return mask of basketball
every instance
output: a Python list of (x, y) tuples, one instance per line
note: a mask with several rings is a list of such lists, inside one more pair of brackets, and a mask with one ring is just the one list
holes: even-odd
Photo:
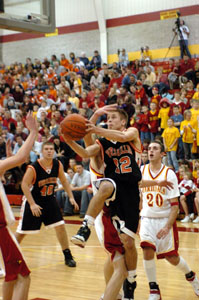
[(62, 122), (60, 123), (61, 129), (62, 134), (66, 136), (66, 138), (77, 141), (83, 138), (86, 134), (86, 121), (84, 117), (78, 114), (71, 114), (67, 116), (66, 116)]

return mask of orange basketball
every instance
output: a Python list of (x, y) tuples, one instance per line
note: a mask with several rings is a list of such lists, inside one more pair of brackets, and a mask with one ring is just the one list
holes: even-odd
[(62, 122), (60, 123), (62, 134), (66, 136), (66, 138), (68, 138), (77, 141), (83, 138), (86, 134), (86, 121), (84, 117), (78, 114), (71, 114), (67, 116), (66, 116)]

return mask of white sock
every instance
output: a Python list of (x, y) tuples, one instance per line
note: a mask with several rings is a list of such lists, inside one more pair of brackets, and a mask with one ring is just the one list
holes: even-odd
[(133, 283), (135, 281), (136, 275), (136, 270), (130, 270), (129, 272), (128, 270), (128, 275), (127, 280), (131, 283)]
[(88, 227), (94, 226), (95, 218), (91, 217), (93, 216), (85, 215), (84, 220), (88, 221), (87, 222)]
[(191, 272), (191, 270), (187, 263), (186, 262), (183, 258), (183, 257), (180, 256), (180, 258), (179, 256), (180, 260), (178, 264), (178, 265), (175, 266), (185, 274), (187, 274)]
[(148, 280), (148, 282), (157, 282), (156, 275), (156, 268), (155, 259), (150, 259), (152, 260), (143, 260), (143, 263), (144, 267)]

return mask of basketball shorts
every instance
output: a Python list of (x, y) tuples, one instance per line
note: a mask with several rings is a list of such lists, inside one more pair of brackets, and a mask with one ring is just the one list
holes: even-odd
[(99, 189), (101, 182), (106, 181), (107, 181), (111, 182), (114, 188), (112, 195), (110, 195), (110, 197), (106, 199), (106, 205), (109, 206), (109, 202), (112, 201), (116, 200), (115, 199), (116, 193), (117, 186), (116, 188), (116, 183), (114, 182), (115, 181), (109, 178), (99, 178), (101, 179), (97, 179), (96, 181), (93, 181), (94, 190), (93, 194), (94, 192), (94, 196), (96, 194)]
[(95, 229), (99, 240), (101, 244), (109, 254), (111, 254), (112, 261), (115, 257), (116, 253), (123, 255), (125, 251), (122, 243), (120, 239), (118, 230), (116, 225), (108, 212), (108, 208), (106, 206), (105, 210), (107, 211), (102, 211), (97, 217), (95, 221)]
[(5, 279), (5, 281), (12, 281), (17, 279), (19, 273), (22, 276), (27, 276), (31, 273), (27, 266), (23, 256), (21, 252), (20, 247), (17, 242), (13, 234), (9, 228), (7, 227), (4, 227), (0, 228), (0, 248), (6, 274)]
[(117, 189), (116, 196), (116, 201), (112, 204), (116, 207), (113, 208), (113, 218), (119, 222), (120, 224), (120, 230), (124, 233), (132, 237), (133, 238), (135, 238), (138, 227), (139, 221), (139, 207), (140, 199), (138, 185), (134, 186), (134, 187), (130, 185), (125, 184), (116, 182)]
[(42, 208), (41, 212), (41, 216), (37, 217), (33, 216), (30, 206), (26, 198), (22, 204), (21, 210), (21, 214), (17, 230), (18, 233), (27, 234), (35, 233), (39, 232), (41, 227), (42, 223), (48, 228), (50, 228), (65, 224), (59, 207), (55, 198), (54, 198), (47, 201), (40, 201), (39, 204)]
[(168, 220), (168, 218), (153, 218), (141, 217), (140, 236), (141, 241), (140, 245), (142, 248), (149, 247), (153, 248), (157, 255), (158, 260), (159, 259), (167, 257), (165, 256), (177, 255), (178, 257), (178, 251), (179, 243), (177, 227), (176, 223), (173, 224), (173, 226), (166, 237), (161, 239), (159, 239), (156, 237), (161, 228), (163, 228), (166, 224)]

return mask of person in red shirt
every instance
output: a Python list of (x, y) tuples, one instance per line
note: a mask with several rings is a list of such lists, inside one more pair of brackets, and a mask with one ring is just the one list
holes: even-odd
[(136, 104), (144, 106), (148, 106), (148, 98), (145, 92), (145, 90), (141, 81), (139, 79), (136, 83), (137, 91), (136, 89), (135, 96), (136, 100)]
[(180, 114), (184, 115), (183, 114), (186, 108), (186, 104), (181, 100), (181, 93), (178, 91), (177, 90), (174, 94), (174, 99), (172, 100), (172, 104), (170, 106), (169, 116), (172, 116), (173, 114), (173, 109), (175, 106), (179, 106), (180, 108)]
[(151, 99), (151, 102), (157, 103), (156, 104), (158, 107), (161, 99), (161, 96), (159, 95), (159, 91), (157, 87), (153, 87), (152, 89), (152, 93), (153, 95)]
[(15, 119), (11, 118), (11, 114), (10, 111), (6, 111), (4, 112), (3, 123), (3, 127), (7, 127), (10, 131), (11, 122), (12, 123), (15, 125), (16, 128), (17, 124), (17, 123)]
[(186, 84), (186, 96), (187, 100), (186, 107), (187, 109), (190, 108), (190, 102), (195, 92), (194, 90), (194, 86), (192, 81), (190, 79)]
[(140, 120), (139, 118), (138, 124), (140, 124), (141, 125), (140, 130), (140, 137), (142, 144), (145, 139), (149, 139), (150, 141), (150, 133), (148, 125), (149, 123), (148, 106), (145, 106), (145, 104), (142, 108), (143, 114), (140, 115)]
[(158, 133), (159, 124), (159, 120), (158, 117), (159, 111), (157, 107), (157, 104), (155, 102), (151, 102), (150, 105), (150, 110), (148, 114), (149, 120), (149, 122), (148, 127), (150, 131), (151, 141), (153, 141)]
[(191, 59), (188, 59), (190, 58), (186, 55), (184, 55), (183, 60), (180, 65), (180, 74), (181, 76), (185, 76), (189, 79), (190, 74), (188, 74), (194, 70), (194, 65)]
[(115, 69), (113, 72), (113, 77), (110, 82), (109, 85), (109, 89), (115, 84), (113, 83), (117, 83), (118, 88), (122, 85), (123, 75), (122, 75), (118, 72), (119, 71)]

